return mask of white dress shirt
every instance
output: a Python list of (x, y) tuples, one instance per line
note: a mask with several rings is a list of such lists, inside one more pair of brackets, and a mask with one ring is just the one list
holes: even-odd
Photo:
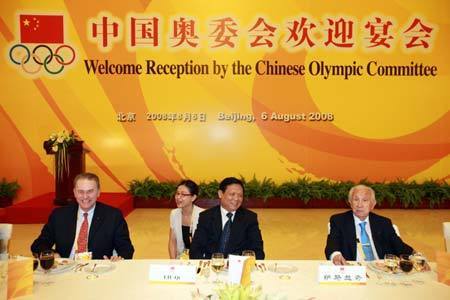
[[(373, 240), (371, 232), (369, 216), (367, 216), (365, 220), (360, 220), (357, 216), (353, 215), (354, 219), (355, 229), (356, 233), (356, 237), (360, 242), (361, 240), (361, 228), (359, 224), (363, 222), (366, 222), (365, 228), (370, 241), (375, 260), (379, 259)], [(364, 254), (359, 252), (357, 246), (356, 257), (356, 261), (364, 261)], [(330, 256), (330, 260), (334, 260), (332, 259), (337, 255), (342, 253), (339, 251), (334, 251)]]
[[(69, 258), (74, 259), (75, 257), (75, 253), (77, 249), (77, 243), (79, 232), (81, 228), (81, 226), (84, 220), (84, 216), (82, 215), (86, 212), (78, 208), (77, 214), (77, 218), (76, 233), (72, 249)], [(87, 237), (89, 240), (89, 232), (93, 217), (95, 208), (95, 204), (88, 212), (87, 210), (88, 216), (87, 215), (88, 223), (88, 237)]]
[[(357, 239), (361, 242), (361, 228), (359, 224), (363, 222), (366, 222), (365, 227), (366, 232), (369, 238), (372, 249), (374, 255), (374, 259), (378, 261), (379, 257), (376, 251), (372, 237), (370, 224), (369, 217), (368, 215), (367, 218), (363, 220), (361, 220), (353, 214), (356, 231), (356, 235)], [(356, 261), (364, 261), (364, 254), (357, 251)]]
[[(223, 229), (225, 225), (228, 220), (227, 214), (230, 213), (221, 206), (220, 207), (221, 213), (222, 225), (222, 229)], [(230, 212), (233, 214), (231, 218), (232, 223), (234, 220), (234, 218), (236, 211), (232, 211), (234, 212)]]

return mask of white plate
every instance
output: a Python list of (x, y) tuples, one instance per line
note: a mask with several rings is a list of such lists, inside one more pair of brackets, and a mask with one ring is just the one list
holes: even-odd
[[(54, 266), (50, 269), (49, 274), (57, 274), (65, 272), (70, 270), (74, 268), (76, 264), (77, 263), (73, 260), (65, 258), (55, 258), (55, 262)], [(35, 272), (44, 274), (44, 270), (39, 266)]]
[[(109, 272), (115, 269), (115, 265), (113, 263), (109, 263), (105, 262), (106, 263), (91, 263), (83, 268), (83, 272), (84, 271), (88, 273), (92, 273), (101, 274)], [(95, 269), (94, 267), (95, 264)]]
[(293, 273), (298, 271), (298, 269), (296, 266), (285, 264), (274, 263), (269, 265), (268, 268), (269, 271), (282, 274)]

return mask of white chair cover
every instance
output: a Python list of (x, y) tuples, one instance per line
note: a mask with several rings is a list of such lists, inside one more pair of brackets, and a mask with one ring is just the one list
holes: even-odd
[(450, 253), (450, 222), (443, 222), (443, 233), (445, 241), (446, 251)]

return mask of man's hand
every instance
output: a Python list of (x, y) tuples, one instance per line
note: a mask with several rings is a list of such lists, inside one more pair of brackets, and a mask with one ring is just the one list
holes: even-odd
[(105, 254), (103, 257), (104, 260), (109, 260), (113, 262), (119, 261), (124, 259), (120, 256), (111, 256), (109, 259)]
[(343, 254), (338, 254), (333, 257), (332, 261), (334, 265), (346, 265), (347, 263), (345, 259), (342, 255)]

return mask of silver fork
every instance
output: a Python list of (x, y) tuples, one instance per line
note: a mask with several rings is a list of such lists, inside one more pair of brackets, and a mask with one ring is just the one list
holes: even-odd
[(263, 261), (261, 264), (261, 265), (263, 272), (267, 271), (267, 269)]
[(201, 275), (203, 268), (202, 269), (203, 265), (203, 261), (201, 260), (200, 259), (197, 269), (197, 274)]
[(81, 271), (83, 267), (88, 265), (90, 263), (80, 263), (78, 264), (77, 264), (74, 270), (75, 272), (80, 271)]

